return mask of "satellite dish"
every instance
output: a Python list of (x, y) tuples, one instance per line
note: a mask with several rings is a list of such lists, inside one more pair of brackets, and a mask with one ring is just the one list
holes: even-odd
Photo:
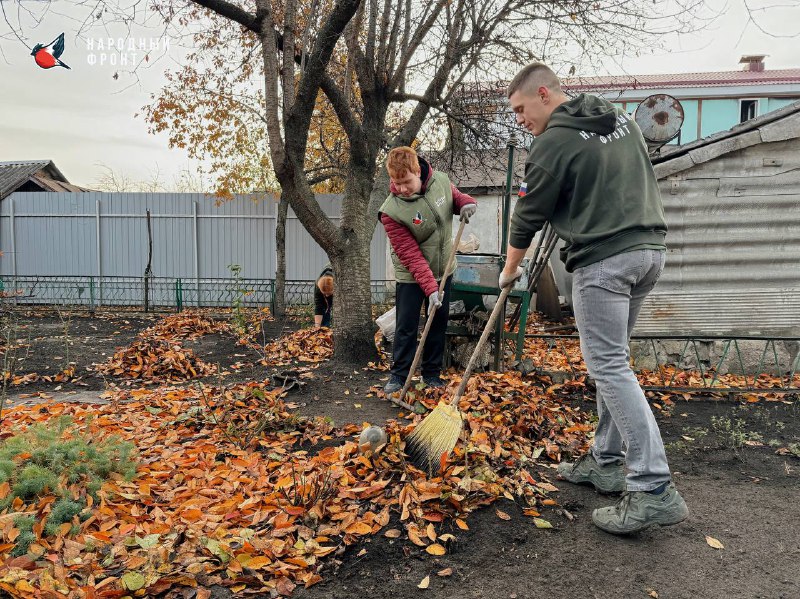
[(675, 98), (666, 94), (656, 94), (644, 99), (636, 108), (634, 118), (649, 146), (660, 147), (675, 138), (679, 133), (684, 120), (684, 111), (680, 102)]

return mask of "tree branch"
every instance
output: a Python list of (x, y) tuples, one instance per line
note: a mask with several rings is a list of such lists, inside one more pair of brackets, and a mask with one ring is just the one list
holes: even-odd
[(326, 73), (322, 77), (320, 81), (320, 86), (330, 102), (351, 144), (362, 143), (363, 132), (361, 126), (351, 108), (350, 102), (341, 89), (336, 84), (332, 78)]
[(283, 59), (282, 74), (283, 111), (284, 117), (290, 112), (295, 100), (295, 65), (297, 52), (295, 45), (295, 31), (294, 33), (297, 4), (297, 0), (286, 0), (285, 5), (285, 9), (283, 33), (283, 50), (282, 55)]
[(264, 65), (265, 111), (270, 153), (274, 169), (279, 180), (285, 168), (286, 154), (282, 132), (281, 122), (278, 111), (280, 105), (278, 95), (279, 78), (275, 42), (275, 29), (272, 16), (270, 0), (256, 0), (257, 9), (256, 14), (259, 24), (259, 36), (262, 46), (262, 57)]
[(247, 29), (257, 34), (261, 34), (260, 24), (257, 16), (250, 13), (231, 3), (224, 0), (192, 0), (193, 2), (210, 10), (224, 17), (239, 23)]
[[(338, 0), (325, 23), (318, 33), (314, 47), (308, 58), (306, 70), (303, 74), (298, 85), (297, 98), (291, 114), (286, 122), (287, 140), (299, 157), (303, 156), (307, 142), (307, 134), (318, 91), (335, 46), (346, 26), (355, 13), (360, 0)], [(292, 136), (288, 135), (291, 128)]]

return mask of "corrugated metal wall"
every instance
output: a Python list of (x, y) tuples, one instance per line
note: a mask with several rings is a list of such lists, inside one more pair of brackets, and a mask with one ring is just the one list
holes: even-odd
[[(274, 278), (276, 269), (275, 236), (277, 204), (273, 199), (254, 201), (253, 196), (241, 196), (217, 206), (215, 200), (200, 194), (91, 193), (41, 193), (26, 192), (12, 194), (0, 203), (0, 276), (117, 276), (142, 277), (147, 261), (148, 245), (146, 210), (151, 210), (153, 249), (152, 276), (208, 279), (231, 277), (228, 265), (239, 264), (242, 268), (241, 276), (249, 279)], [(290, 210), (287, 222), (287, 280), (315, 280), (328, 258)], [(386, 279), (386, 238), (381, 229), (373, 238), (371, 276), (374, 281)], [(338, 223), (342, 196), (326, 194), (317, 197), (325, 212)]]
[[(796, 137), (782, 141), (762, 142), (719, 156), (695, 156), (696, 161), (708, 160), (686, 170), (681, 170), (660, 180), (660, 184), (667, 223), (669, 227), (667, 264), (660, 281), (645, 303), (635, 332), (642, 334), (800, 335), (800, 139)], [(800, 113), (769, 126), (771, 131), (783, 131), (789, 138), (800, 120)], [(771, 140), (769, 131), (748, 132)], [(656, 169), (669, 169), (669, 162), (664, 162)], [(708, 146), (697, 151), (714, 152), (714, 148)]]

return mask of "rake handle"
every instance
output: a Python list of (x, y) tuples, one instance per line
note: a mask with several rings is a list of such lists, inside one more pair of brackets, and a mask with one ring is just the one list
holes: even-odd
[(503, 289), (499, 297), (484, 328), (481, 336), (474, 350), (464, 373), (460, 384), (453, 398), (450, 402), (450, 406), (457, 406), (471, 375), (478, 356), (483, 349), (494, 327), (495, 322), (513, 286), (513, 282)]
[[(426, 339), (430, 330), (436, 311), (430, 311), (427, 315), (425, 325), (416, 350), (414, 358), (405, 382), (400, 394), (398, 401), (402, 402), (407, 392), (411, 385), (413, 377), (418, 367), (421, 360)], [(443, 297), (448, 272), (455, 261), (455, 256), (465, 225), (465, 221), (461, 220), (439, 287), (439, 294)]]

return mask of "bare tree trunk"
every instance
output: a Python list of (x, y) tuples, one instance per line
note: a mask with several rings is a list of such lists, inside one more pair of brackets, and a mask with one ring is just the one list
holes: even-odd
[(370, 275), (370, 237), (362, 234), (350, 238), (349, 250), (342, 255), (332, 256), (331, 261), (334, 272), (335, 298), (333, 310), (334, 324), (334, 358), (363, 365), (366, 361), (374, 360), (377, 355), (374, 339), (375, 327), (372, 317), (372, 309)]
[[(365, 152), (352, 157), (345, 189), (345, 198), (343, 203), (340, 230), (343, 237), (343, 252), (333, 255), (329, 254), (334, 271), (335, 290), (334, 315), (334, 358), (362, 364), (377, 357), (374, 336), (376, 328), (372, 313), (370, 247), (377, 220), (377, 212), (372, 216), (366, 208), (369, 203), (374, 165), (373, 153)], [(337, 299), (346, 297), (346, 302)]]
[(286, 222), (289, 204), (287, 194), (281, 193), (278, 206), (276, 230), (276, 244), (277, 262), (275, 288), (275, 316), (282, 319), (285, 315), (285, 291), (286, 269)]

